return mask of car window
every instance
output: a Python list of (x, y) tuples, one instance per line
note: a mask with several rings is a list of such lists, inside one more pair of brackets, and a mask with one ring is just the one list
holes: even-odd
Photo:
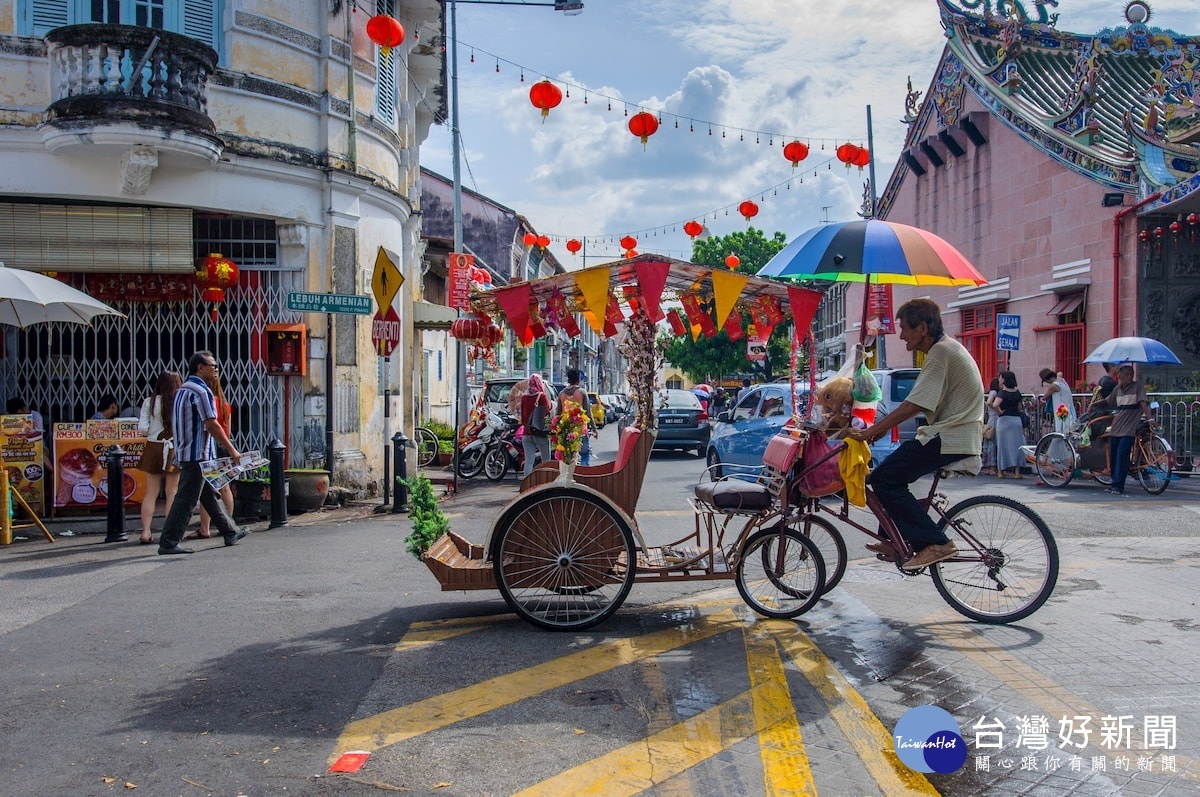
[(731, 420), (735, 421), (748, 419), (754, 417), (758, 404), (763, 392), (762, 390), (753, 390), (746, 394), (737, 404), (732, 413)]
[(758, 417), (765, 418), (787, 415), (790, 411), (786, 406), (786, 392), (782, 389), (773, 387), (763, 390), (763, 399), (759, 410)]
[(507, 382), (489, 382), (487, 388), (484, 401), (491, 403), (503, 403), (507, 402), (509, 394), (516, 383), (514, 380)]
[(890, 402), (894, 405), (904, 401), (912, 390), (918, 375), (918, 372), (904, 372), (902, 373), (893, 373), (891, 377)]
[(679, 391), (671, 390), (660, 393), (658, 404), (659, 408), (687, 409), (697, 409), (701, 406), (697, 397), (688, 391)]

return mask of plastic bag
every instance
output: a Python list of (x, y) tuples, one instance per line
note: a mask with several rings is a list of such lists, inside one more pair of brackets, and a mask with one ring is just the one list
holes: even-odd
[(853, 377), (853, 397), (856, 402), (874, 404), (882, 399), (882, 391), (872, 372), (864, 361), (856, 370)]

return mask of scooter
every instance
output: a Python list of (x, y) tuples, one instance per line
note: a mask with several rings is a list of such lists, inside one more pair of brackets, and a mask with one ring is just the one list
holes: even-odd
[[(523, 472), (525, 465), (525, 455), (521, 440), (523, 428), (515, 417), (508, 415), (502, 415), (509, 426), (502, 430), (485, 456), (483, 469), (486, 477), (492, 481), (499, 481), (503, 479), (510, 468), (518, 473)], [(540, 452), (537, 456), (540, 462)]]
[(472, 411), (470, 420), (462, 428), (459, 438), (458, 475), (462, 478), (473, 478), (483, 470), (485, 457), (501, 430), (508, 425), (499, 413), (490, 411), (484, 406)]

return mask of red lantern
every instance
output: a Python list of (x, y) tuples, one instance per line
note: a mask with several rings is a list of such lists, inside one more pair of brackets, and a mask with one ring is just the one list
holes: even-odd
[(638, 254), (638, 250), (630, 248), (625, 251), (624, 255), (626, 259), (630, 259), (636, 257)]
[(531, 232), (528, 232), (523, 235), (522, 240), (525, 246), (533, 246), (537, 241), (537, 235)]
[(860, 148), (853, 144), (847, 143), (838, 147), (836, 151), (837, 158), (849, 168), (856, 158)]
[(450, 334), (457, 339), (474, 343), (486, 348), (490, 347), (501, 339), (502, 333), (498, 326), (480, 318), (464, 318), (458, 319), (451, 323)]
[(627, 235), (620, 239), (620, 244), (623, 249), (628, 250), (634, 249), (637, 245), (638, 241), (635, 237)]
[(366, 31), (369, 38), (385, 50), (399, 45), (404, 41), (405, 33), (403, 26), (394, 18), (386, 14), (382, 14), (370, 18), (366, 25)]
[(1159, 226), (1154, 229), (1153, 233), (1156, 238), (1161, 238), (1165, 235), (1165, 231), (1163, 227)]
[(530, 89), (529, 96), (533, 106), (540, 109), (544, 122), (550, 110), (560, 104), (563, 95), (560, 89), (549, 80), (544, 80), (534, 84)]
[(750, 200), (745, 200), (738, 207), (739, 213), (744, 216), (748, 223), (753, 216), (758, 215), (759, 209), (757, 204)]
[(1169, 224), (1169, 229), (1173, 234), (1177, 234), (1181, 232), (1183, 227), (1182, 223), (1178, 221), (1174, 221)]
[(699, 222), (692, 220), (685, 223), (683, 227), (684, 232), (694, 241), (703, 231), (703, 227)]
[(864, 148), (858, 148), (858, 150), (851, 162), (855, 166), (861, 171), (866, 166), (870, 163), (870, 153), (868, 149)]
[(724, 261), (726, 266), (731, 269), (736, 269), (740, 264), (740, 258), (736, 255), (732, 255), (727, 256)]
[(809, 151), (809, 147), (805, 144), (799, 141), (793, 141), (784, 146), (783, 153), (785, 158), (791, 163), (794, 170), (799, 162), (807, 158)]
[(542, 235), (536, 237), (536, 244), (544, 249), (549, 246), (550, 240), (548, 236)]
[(1189, 225), (1194, 226), (1200, 224), (1200, 215), (1194, 212), (1187, 215), (1186, 220)]
[(198, 262), (194, 277), (197, 284), (202, 290), (202, 300), (211, 304), (211, 316), (214, 323), (217, 321), (218, 315), (217, 305), (224, 300), (224, 290), (237, 284), (239, 276), (239, 269), (232, 261), (217, 253), (212, 253)]
[(582, 244), (579, 240), (571, 239), (566, 242), (566, 249), (573, 255), (578, 253), (582, 248)]
[(638, 136), (644, 148), (650, 136), (656, 132), (659, 126), (658, 119), (652, 114), (644, 111), (638, 113), (631, 117), (627, 127), (634, 136)]
[(1144, 243), (1149, 241), (1151, 237), (1150, 232), (1146, 230), (1143, 230), (1138, 233), (1138, 237), (1140, 241)]

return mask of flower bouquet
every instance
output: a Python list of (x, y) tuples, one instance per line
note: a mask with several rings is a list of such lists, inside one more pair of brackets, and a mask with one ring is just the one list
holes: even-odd
[(1057, 420), (1056, 426), (1058, 431), (1067, 431), (1066, 427), (1070, 416), (1070, 412), (1066, 405), (1061, 403), (1056, 407), (1055, 416)]
[(569, 478), (572, 473), (585, 437), (588, 432), (588, 419), (587, 414), (578, 402), (568, 400), (563, 402), (563, 412), (554, 419), (551, 430), (556, 455), (563, 462), (563, 478)]

